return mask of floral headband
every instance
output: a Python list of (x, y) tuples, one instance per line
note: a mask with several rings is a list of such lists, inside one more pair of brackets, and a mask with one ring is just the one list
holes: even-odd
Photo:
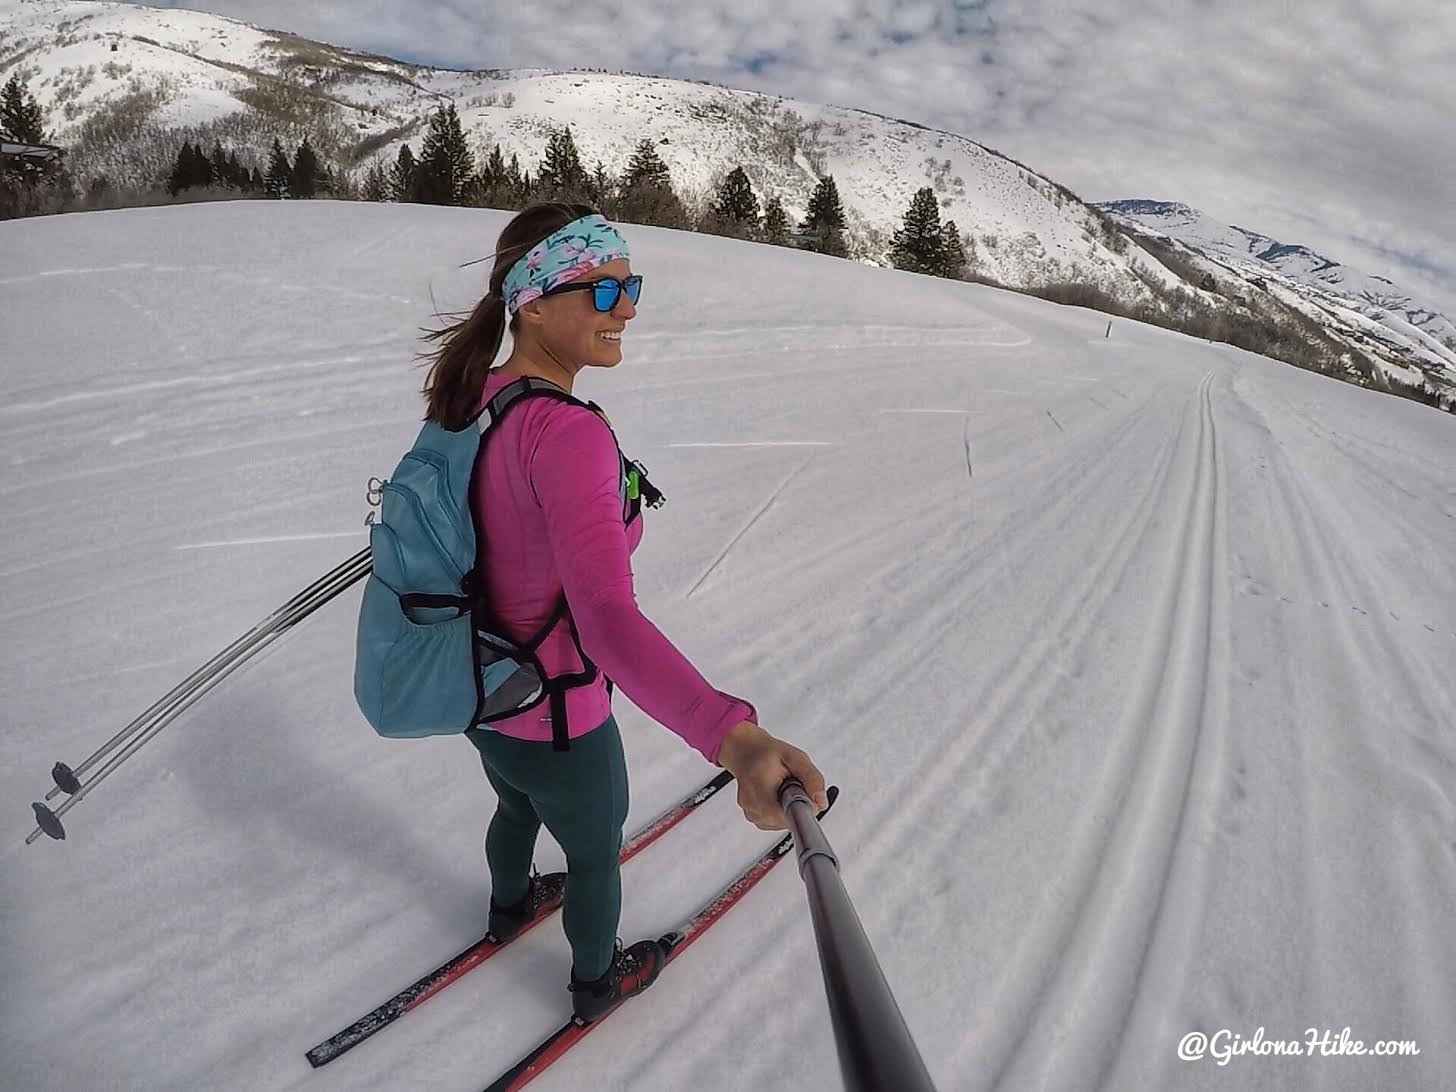
[(630, 256), (625, 239), (599, 214), (590, 214), (565, 225), (534, 246), (530, 251), (514, 264), (504, 279), (503, 290), (507, 310), (512, 316), (523, 305), (561, 284), (568, 282), (609, 261)]

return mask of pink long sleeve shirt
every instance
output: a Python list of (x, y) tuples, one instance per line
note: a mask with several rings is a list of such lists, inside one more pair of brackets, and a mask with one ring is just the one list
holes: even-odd
[[(751, 703), (714, 688), (637, 606), (629, 557), (643, 538), (642, 512), (624, 527), (618, 446), (608, 425), (592, 409), (540, 396), (510, 410), (489, 440), (477, 475), (475, 501), (488, 600), (511, 640), (526, 641), (546, 623), (564, 591), (584, 651), (600, 670), (594, 682), (566, 691), (568, 736), (577, 737), (604, 723), (611, 711), (607, 677), (650, 717), (674, 732), (713, 763), (727, 730), (742, 720), (758, 721)], [(551, 677), (585, 670), (564, 617), (537, 649), (542, 664)], [(482, 726), (516, 738), (549, 741), (552, 737), (549, 701)], [(517, 376), (493, 372), (486, 381), (477, 409)]]

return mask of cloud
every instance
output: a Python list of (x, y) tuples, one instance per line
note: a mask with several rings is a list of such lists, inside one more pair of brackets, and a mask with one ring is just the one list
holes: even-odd
[(954, 131), (1013, 156), (1091, 200), (1138, 196), (1184, 201), (1217, 218), (1297, 242), (1391, 279), (1456, 314), (1456, 145), (1451, 141), (1448, 100), (1456, 81), (1456, 5), (1443, 0), (1288, 0), (1274, 5), (1198, 0), (739, 0), (681, 5), (665, 0), (543, 0), (525, 5), (494, 0), (314, 0), (197, 0), (186, 5), (334, 43), (458, 68), (593, 67), (702, 79), (808, 100), (857, 107)]

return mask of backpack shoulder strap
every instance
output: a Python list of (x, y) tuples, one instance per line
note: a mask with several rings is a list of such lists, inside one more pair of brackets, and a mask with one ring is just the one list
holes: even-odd
[[(475, 419), (482, 436), (482, 447), (491, 430), (501, 421), (510, 407), (532, 397), (549, 397), (590, 409), (598, 415), (608, 427), (617, 450), (621, 471), (619, 475), (619, 493), (625, 505), (628, 499), (630, 464), (622, 452), (609, 419), (603, 409), (593, 401), (583, 401), (550, 381), (532, 376), (524, 376), (508, 384), (489, 400)], [(630, 517), (624, 513), (624, 522), (630, 522)]]
[(486, 433), (498, 423), (510, 407), (523, 399), (535, 396), (545, 396), (589, 408), (590, 403), (585, 403), (554, 383), (534, 376), (523, 376), (502, 388), (486, 403), (475, 420), (481, 434)]

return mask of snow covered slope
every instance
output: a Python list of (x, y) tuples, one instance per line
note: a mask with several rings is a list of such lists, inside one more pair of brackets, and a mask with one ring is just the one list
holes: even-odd
[(1287, 244), (1244, 228), (1222, 224), (1205, 214), (1176, 202), (1123, 200), (1097, 204), (1116, 220), (1191, 248), (1213, 263), (1220, 274), (1232, 274), (1245, 282), (1250, 290), (1275, 291), (1280, 299), (1315, 319), (1324, 328), (1361, 350), (1400, 361), (1448, 385), (1456, 384), (1456, 324), (1433, 307), (1416, 300), (1385, 277), (1364, 273), (1298, 245)]
[[(716, 684), (754, 700), (768, 728), (805, 748), (843, 793), (826, 826), (863, 923), (940, 1089), (1446, 1090), (1456, 1058), (1456, 702), (1450, 668), (1456, 653), (1456, 437), (1451, 416), (1229, 348), (1117, 320), (1007, 292), (713, 237), (626, 228), (646, 288), (619, 365), (579, 379), (666, 494), (633, 561), (638, 603)], [(351, 690), (356, 588), (208, 695), (67, 815), (69, 840), (22, 845), (54, 761), (76, 763), (195, 667), (364, 543), (368, 477), (388, 473), (419, 427), (419, 329), (479, 298), (480, 266), (508, 215), (486, 210), (325, 202), (233, 202), (58, 216), (0, 224), (0, 300), (4, 301), (0, 571), (0, 791), (10, 832), (0, 845), (0, 1084), (9, 1089), (476, 1090), (564, 1015), (570, 955), (557, 922), (543, 928), (323, 1071), (310, 1071), (303, 1051), (480, 935), (490, 894), (480, 846), (494, 797), (463, 739), (380, 740), (355, 709)], [(836, 1060), (802, 880), (782, 866), (662, 977), (532, 1088), (554, 1090), (838, 1088)], [(724, 794), (624, 869), (623, 939), (655, 934), (693, 909), (767, 841)], [(636, 827), (709, 773), (705, 762), (618, 694)], [(1304, 1043), (1307, 1027), (1417, 1043), (1419, 1056), (1177, 1059), (1185, 1033), (1256, 1035)], [(536, 863), (560, 868), (561, 850), (543, 835)]]
[[(854, 256), (886, 265), (888, 246), (917, 188), (932, 186), (940, 196), (942, 220), (955, 220), (978, 272), (1002, 283), (1024, 286), (1075, 279), (1098, 283), (1127, 299), (1152, 299), (1145, 281), (1170, 287), (1182, 283), (1151, 257), (1110, 232), (1100, 218), (1061, 186), (961, 136), (870, 113), (702, 83), (637, 75), (528, 69), (465, 72), (433, 69), (357, 53), (209, 14), (78, 0), (0, 0), (6, 52), (0, 54), (0, 78), (20, 70), (47, 116), (53, 140), (65, 145), (86, 120), (149, 87), (164, 93), (153, 120), (170, 127), (215, 123), (241, 111), (253, 95), (279, 74), (293, 75), (307, 89), (314, 146), (382, 139), (369, 155), (392, 163), (406, 141), (418, 152), (431, 110), (453, 100), (473, 148), (487, 152), (495, 143), (534, 174), (553, 128), (569, 124), (585, 165), (620, 173), (641, 138), (653, 137), (679, 191), (692, 198), (712, 196), (720, 179), (741, 164), (762, 201), (777, 194), (796, 224), (823, 174), (833, 174), (848, 220)], [(252, 152), (263, 163), (272, 134), (258, 132)]]

